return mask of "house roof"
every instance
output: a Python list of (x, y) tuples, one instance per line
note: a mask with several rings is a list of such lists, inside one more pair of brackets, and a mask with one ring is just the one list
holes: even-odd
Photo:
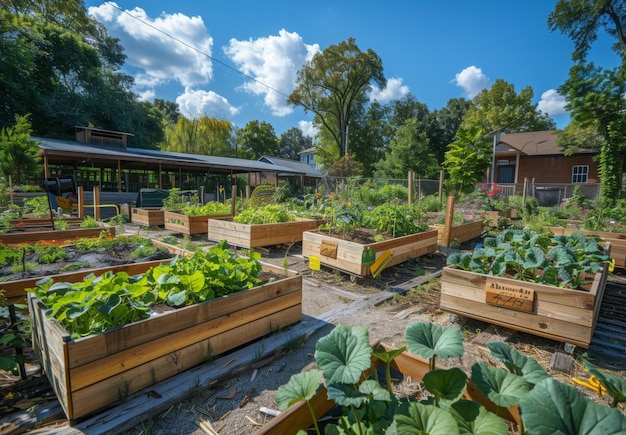
[(307, 154), (315, 154), (316, 152), (316, 147), (311, 147), (306, 149), (305, 149), (299, 152), (298, 151), (298, 155)]
[(286, 167), (290, 169), (294, 173), (299, 173), (309, 177), (315, 177), (320, 178), (324, 176), (314, 168), (307, 164), (294, 160), (281, 158), (277, 157), (268, 156), (264, 156), (259, 159), (260, 161), (268, 163), (282, 167)]
[[(549, 130), (545, 131), (502, 134), (496, 148), (498, 152), (507, 151), (507, 146), (528, 156), (553, 155), (563, 155), (565, 150), (556, 143), (558, 132), (555, 130)], [(578, 154), (584, 154), (593, 153), (596, 151), (589, 149), (579, 148), (577, 151)]]
[(185, 168), (191, 171), (206, 171), (210, 168), (214, 173), (241, 173), (266, 171), (270, 172), (301, 173), (290, 168), (257, 160), (251, 160), (225, 157), (178, 153), (127, 147), (115, 147), (83, 144), (79, 142), (55, 139), (33, 137), (32, 139), (39, 143), (40, 154), (47, 156), (49, 164), (73, 164), (78, 161), (89, 161), (116, 166), (118, 160), (123, 161), (124, 167), (137, 168), (144, 168), (148, 165), (161, 165), (162, 169)]

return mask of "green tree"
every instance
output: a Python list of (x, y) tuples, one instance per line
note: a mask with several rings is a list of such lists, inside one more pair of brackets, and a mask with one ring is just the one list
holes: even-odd
[[(355, 105), (365, 102), (365, 93), (371, 89), (371, 82), (377, 83), (382, 89), (386, 86), (381, 59), (373, 50), (361, 51), (352, 37), (337, 45), (331, 45), (322, 52), (315, 55), (310, 62), (304, 65), (298, 73), (296, 83), (296, 87), (287, 100), (290, 105), (303, 107), (306, 112), (314, 112), (316, 121), (332, 140), (332, 144), (336, 149), (336, 154), (339, 158), (348, 152), (349, 128)], [(323, 146), (327, 143), (325, 139), (319, 144)]]
[(375, 177), (386, 178), (406, 178), (408, 171), (413, 170), (418, 177), (427, 178), (436, 178), (439, 169), (439, 165), (430, 145), (430, 141), (426, 132), (419, 128), (419, 121), (415, 118), (408, 118), (404, 124), (397, 129), (395, 136), (391, 141), (389, 149), (384, 158), (378, 163), (378, 168), (375, 172)]
[(11, 176), (13, 184), (22, 184), (35, 181), (37, 175), (41, 169), (38, 154), (38, 143), (30, 139), (32, 132), (31, 126), (29, 120), (29, 115), (17, 116), (16, 114), (14, 126), (3, 128), (0, 134), (0, 170), (6, 178)]
[[(576, 63), (571, 69), (568, 80), (559, 88), (559, 92), (565, 96), (572, 120), (564, 135), (560, 135), (558, 143), (566, 147), (572, 148), (572, 140), (587, 137), (591, 140), (577, 144), (584, 147), (597, 147), (600, 152), (601, 201), (607, 206), (613, 206), (621, 194), (621, 185), (623, 173), (622, 161), (625, 157), (626, 139), (626, 102), (624, 98), (626, 79), (626, 6), (622, 0), (560, 0), (548, 18), (548, 26), (553, 31), (558, 30), (570, 37), (574, 43), (572, 58)], [(611, 71), (596, 67), (593, 63), (586, 64), (587, 55), (601, 28), (617, 40), (613, 46), (622, 63)], [(591, 132), (595, 132), (598, 138), (595, 139)]]
[(490, 141), (486, 139), (485, 131), (482, 127), (474, 126), (467, 128), (461, 126), (457, 133), (456, 140), (449, 145), (449, 149), (445, 154), (444, 166), (449, 174), (449, 179), (447, 182), (448, 192), (452, 194), (463, 193), (469, 193), (473, 191), (475, 184), (485, 176), (486, 170), (491, 166), (492, 152), (492, 147)]
[(299, 160), (299, 152), (312, 147), (313, 143), (312, 138), (304, 135), (300, 129), (294, 127), (282, 133), (279, 139), (279, 148), (278, 157), (295, 160)]
[(99, 128), (130, 132), (135, 135), (129, 139), (131, 146), (154, 147), (163, 133), (154, 132), (155, 126), (162, 131), (149, 107), (139, 103), (136, 95), (132, 93), (133, 78), (120, 72), (125, 57), (118, 40), (110, 37), (102, 24), (88, 16), (83, 0), (57, 0), (29, 1), (12, 0), (0, 3), (0, 31), (11, 38), (1, 38), (0, 75), (0, 125), (10, 125), (15, 114), (30, 113), (33, 131), (37, 135), (48, 137), (71, 138), (76, 125), (91, 125)]
[(463, 120), (463, 124), (466, 128), (474, 126), (478, 126), (488, 133), (502, 128), (507, 132), (523, 132), (549, 130), (555, 129), (556, 125), (551, 118), (537, 109), (537, 104), (532, 103), (534, 92), (530, 86), (525, 88), (517, 95), (513, 85), (501, 79), (497, 79), (490, 89), (484, 89), (475, 97)]
[(260, 158), (265, 155), (273, 156), (277, 156), (279, 152), (279, 142), (272, 125), (264, 121), (259, 123), (258, 119), (249, 122), (242, 128), (236, 131), (236, 139), (239, 149), (238, 153), (240, 158), (245, 158), (255, 160)]
[(166, 124), (176, 124), (181, 113), (180, 113), (178, 104), (174, 102), (161, 99), (155, 99), (153, 104), (157, 109), (161, 111), (163, 119)]

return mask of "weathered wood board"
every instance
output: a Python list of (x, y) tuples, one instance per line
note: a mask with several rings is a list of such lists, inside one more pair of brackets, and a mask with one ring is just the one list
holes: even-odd
[(169, 230), (179, 232), (185, 234), (192, 235), (196, 234), (207, 233), (208, 229), (208, 219), (217, 219), (230, 218), (232, 215), (223, 215), (187, 216), (183, 214), (170, 211), (164, 211), (164, 227)]
[(302, 241), (303, 232), (316, 229), (325, 222), (324, 220), (312, 219), (301, 219), (291, 222), (274, 223), (264, 224), (243, 224), (234, 222), (230, 219), (220, 219), (222, 220), (208, 219), (208, 239), (218, 241), (225, 240), (229, 243), (241, 247), (248, 248), (252, 248), (292, 243)]
[[(441, 280), (441, 291), (440, 308), (444, 310), (490, 323), (587, 348), (590, 344), (603, 295), (607, 277), (607, 268), (596, 274), (590, 291), (576, 290), (520, 281), (508, 278), (489, 276), (457, 269), (448, 266), (443, 269)], [(518, 299), (516, 306), (504, 306), (507, 304), (488, 303), (488, 293), (495, 281), (505, 289), (532, 290), (532, 306), (529, 312), (522, 309), (522, 305), (528, 309), (528, 300)]]
[[(482, 233), (485, 221), (479, 220), (452, 226), (450, 230), (450, 240), (454, 240), (461, 243), (480, 237)], [(437, 244), (442, 245), (444, 229), (444, 225), (440, 225), (430, 225), (430, 228), (438, 231)]]
[[(302, 246), (302, 255), (306, 258), (319, 257), (321, 264), (355, 275), (363, 277), (371, 275), (370, 265), (386, 251), (390, 251), (391, 259), (386, 265), (386, 267), (394, 266), (410, 259), (419, 257), (437, 251), (437, 230), (430, 230), (424, 232), (368, 244), (362, 244), (326, 235), (323, 231), (307, 231), (303, 233)], [(325, 247), (335, 245), (336, 249), (329, 255), (323, 255), (330, 253)], [(376, 257), (368, 258), (369, 254), (373, 250)]]
[(164, 210), (160, 208), (156, 207), (148, 207), (144, 208), (132, 208), (131, 221), (135, 223), (147, 226), (163, 226), (165, 222), (164, 214)]
[[(213, 355), (217, 355), (301, 320), (302, 314), (302, 276), (292, 275), (255, 288), (210, 301), (171, 311), (100, 334), (74, 340), (55, 320), (46, 316), (47, 308), (35, 297), (29, 295), (29, 307), (33, 316), (33, 346), (67, 416), (72, 421), (116, 404), (122, 396), (140, 390), (201, 363)], [(273, 272), (286, 274), (283, 269), (272, 267)]]

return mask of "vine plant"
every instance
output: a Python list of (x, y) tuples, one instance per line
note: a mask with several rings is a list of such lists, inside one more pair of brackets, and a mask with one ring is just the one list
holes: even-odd
[[(464, 354), (462, 333), (459, 328), (439, 326), (428, 322), (418, 322), (408, 327), (405, 334), (408, 351), (430, 360), (430, 369), (422, 379), (426, 394), (421, 397), (397, 397), (392, 391), (390, 376), (386, 375), (386, 387), (378, 379), (375, 371), (369, 375), (372, 357), (382, 360), (388, 374), (390, 364), (405, 348), (384, 352), (377, 352), (370, 346), (367, 328), (361, 327), (338, 326), (327, 336), (319, 340), (316, 346), (315, 360), (319, 368), (293, 375), (289, 381), (278, 389), (276, 401), (282, 410), (297, 402), (305, 401), (312, 415), (316, 432), (321, 433), (310, 402), (317, 391), (323, 376), (329, 398), (342, 408), (342, 414), (337, 421), (325, 427), (325, 434), (424, 434), (437, 435), (474, 434), (509, 434), (507, 423), (497, 414), (504, 408), (520, 406), (522, 427), (519, 433), (538, 434), (571, 433), (626, 433), (626, 419), (617, 409), (599, 404), (585, 397), (574, 387), (556, 381), (533, 359), (500, 342), (488, 343), (492, 356), (500, 360), (503, 368), (482, 362), (475, 363), (471, 369), (471, 379), (485, 397), (496, 405), (496, 413), (488, 411), (481, 403), (464, 398), (468, 377), (460, 368), (441, 369), (435, 368), (435, 358), (458, 358)], [(625, 400), (626, 384), (622, 378), (595, 370), (596, 376), (614, 398), (613, 405)]]

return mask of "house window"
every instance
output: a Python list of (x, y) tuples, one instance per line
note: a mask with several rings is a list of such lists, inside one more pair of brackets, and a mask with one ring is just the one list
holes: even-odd
[(587, 183), (589, 166), (587, 165), (579, 165), (577, 166), (573, 166), (572, 175), (572, 183)]

